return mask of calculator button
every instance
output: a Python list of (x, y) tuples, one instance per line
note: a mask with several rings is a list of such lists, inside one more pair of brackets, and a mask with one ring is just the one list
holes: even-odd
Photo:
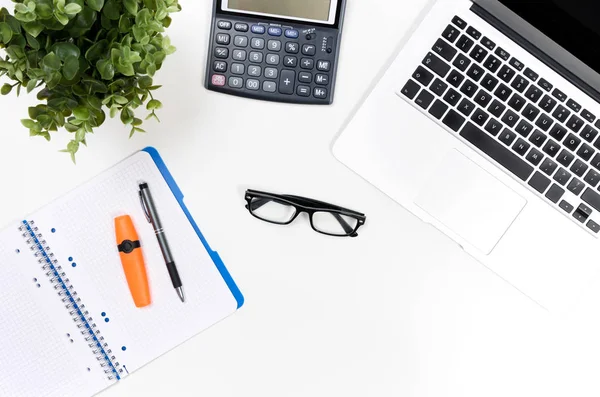
[(227, 63), (223, 61), (215, 61), (213, 65), (213, 70), (217, 72), (226, 72), (227, 70)]
[(272, 36), (281, 36), (282, 34), (282, 30), (280, 27), (276, 27), (271, 26), (268, 30), (268, 34)]
[(226, 59), (229, 55), (229, 49), (227, 48), (220, 47), (216, 47), (214, 51), (214, 54), (216, 58)]
[(301, 63), (301, 68), (303, 69), (307, 69), (309, 70), (314, 68), (314, 60), (312, 59), (306, 58), (302, 58)]
[(296, 30), (292, 29), (288, 29), (286, 30), (285, 31), (285, 37), (292, 38), (298, 38), (299, 36), (299, 32)]
[(311, 83), (312, 81), (312, 74), (308, 72), (300, 72), (298, 76), (299, 81), (305, 83)]
[(259, 34), (264, 34), (266, 30), (264, 26), (258, 25), (253, 25), (251, 28), (252, 33)]
[(304, 44), (302, 48), (302, 54), (310, 56), (314, 56), (316, 53), (316, 49), (315, 45), (308, 44)]
[(289, 67), (293, 67), (295, 68), (297, 66), (298, 60), (296, 57), (289, 56), (285, 56), (284, 59), (284, 66)]
[(275, 54), (267, 54), (266, 59), (266, 63), (270, 65), (278, 65), (280, 61), (280, 59), (279, 55)]
[(225, 33), (220, 33), (216, 35), (216, 41), (218, 44), (227, 45), (230, 43), (230, 35)]
[(294, 71), (286, 70), (282, 70), (281, 73), (279, 85), (279, 92), (283, 94), (294, 94), (295, 73)]
[(264, 74), (266, 78), (276, 79), (278, 76), (278, 69), (274, 68), (265, 68), (265, 72)]
[(299, 51), (299, 44), (295, 42), (287, 42), (285, 47), (285, 51), (288, 53), (290, 53), (297, 54)]
[(264, 49), (265, 47), (265, 40), (261, 38), (252, 38), (251, 42), (250, 44), (252, 48), (257, 49)]
[(232, 74), (243, 75), (245, 71), (245, 65), (243, 64), (237, 63), (233, 63), (231, 66), (231, 72)]
[(269, 40), (267, 44), (267, 48), (271, 51), (274, 51), (279, 52), (281, 49), (281, 45), (282, 45), (281, 41), (277, 40)]
[(259, 89), (260, 85), (260, 84), (259, 80), (253, 79), (248, 79), (246, 82), (246, 88), (250, 90), (256, 91)]
[(298, 86), (296, 91), (297, 95), (301, 96), (306, 97), (310, 96), (310, 87), (301, 85), (299, 86)]
[(247, 72), (249, 76), (258, 77), (261, 75), (262, 70), (260, 66), (254, 65), (249, 65), (248, 68), (248, 72)]
[(232, 56), (233, 59), (239, 61), (245, 61), (247, 56), (247, 54), (245, 50), (239, 50), (237, 49), (233, 51)]
[(238, 47), (247, 47), (248, 45), (248, 37), (244, 36), (235, 36), (234, 41), (234, 45)]
[(325, 74), (317, 74), (315, 77), (315, 83), (319, 85), (327, 85), (329, 82), (329, 76)]
[(250, 52), (249, 61), (255, 63), (262, 63), (263, 59), (263, 53), (259, 52)]
[(314, 93), (313, 94), (315, 98), (321, 99), (325, 99), (327, 96), (327, 89), (319, 87), (318, 87), (314, 89)]
[(269, 81), (264, 81), (263, 84), (263, 91), (272, 93), (276, 91), (277, 86), (275, 82)]
[(216, 74), (212, 76), (211, 81), (213, 85), (218, 86), (224, 86), (226, 81), (226, 80), (225, 76), (221, 75), (216, 75)]
[(234, 29), (237, 31), (243, 32), (247, 32), (249, 30), (249, 26), (247, 24), (243, 23), (237, 23), (234, 25)]
[(232, 26), (232, 22), (228, 21), (221, 20), (217, 22), (217, 25), (219, 29), (228, 30), (230, 30)]
[(317, 63), (317, 69), (321, 71), (330, 71), (331, 64), (330, 61), (320, 60)]
[(241, 88), (243, 85), (243, 79), (238, 77), (230, 77), (229, 80), (229, 86), (233, 88)]

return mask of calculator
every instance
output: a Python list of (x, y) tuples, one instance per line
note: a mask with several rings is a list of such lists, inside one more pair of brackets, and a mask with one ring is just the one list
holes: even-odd
[(331, 104), (333, 100), (342, 26), (346, 0), (214, 0), (214, 7), (205, 84), (206, 88), (213, 91), (256, 99), (299, 104)]

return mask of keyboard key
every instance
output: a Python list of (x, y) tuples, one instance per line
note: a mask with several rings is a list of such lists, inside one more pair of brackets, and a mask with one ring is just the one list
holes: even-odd
[(536, 166), (541, 162), (543, 158), (543, 154), (533, 147), (529, 152), (526, 157), (527, 162), (528, 161), (535, 166)]
[(450, 88), (446, 94), (443, 99), (449, 104), (453, 106), (455, 106), (459, 101), (462, 97), (458, 92), (451, 88)]
[(600, 149), (600, 138), (598, 138), (594, 143), (594, 147), (597, 147), (595, 148)]
[(570, 180), (571, 176), (571, 174), (563, 168), (560, 168), (554, 176), (553, 178), (556, 182), (562, 186), (565, 186), (568, 181)]
[(501, 78), (500, 79), (507, 83), (509, 83), (516, 73), (513, 69), (506, 65), (505, 65), (500, 68), (500, 69), (497, 75)]
[(440, 76), (444, 78), (451, 68), (451, 67), (434, 54), (430, 52), (424, 59), (422, 63), (427, 67)]
[(510, 127), (512, 127), (518, 122), (519, 118), (519, 117), (516, 113), (509, 109), (508, 109), (504, 115), (501, 120)]
[(453, 43), (457, 39), (460, 34), (459, 30), (455, 27), (452, 25), (448, 25), (442, 34), (442, 38), (443, 37), (451, 43)]
[(600, 196), (597, 192), (590, 188), (587, 188), (581, 197), (583, 201), (590, 205), (593, 208), (598, 211), (600, 211)]
[(479, 40), (481, 36), (481, 34), (478, 30), (471, 26), (467, 28), (467, 34), (474, 38), (475, 40)]
[(600, 119), (598, 120), (594, 123), (594, 125), (595, 127), (600, 129)]
[(553, 119), (548, 116), (547, 115), (542, 113), (538, 119), (537, 118), (536, 124), (538, 127), (544, 131), (548, 131), (548, 130), (553, 123)]
[(539, 80), (538, 85), (548, 92), (550, 92), (553, 87), (548, 81), (542, 78), (542, 79)]
[(495, 88), (499, 81), (492, 75), (488, 73), (487, 73), (481, 82), (481, 85), (485, 88), (490, 92)]
[(512, 148), (518, 154), (522, 156), (529, 150), (530, 146), (527, 142), (520, 138), (519, 138)]
[(533, 172), (533, 167), (506, 148), (493, 138), (488, 135), (469, 121), (461, 131), (460, 135), (472, 144), (497, 162), (520, 179), (526, 181)]
[(476, 45), (470, 53), (470, 57), (479, 63), (483, 62), (488, 53), (489, 52), (482, 47), (478, 45)]
[(577, 115), (572, 115), (568, 122), (567, 123), (567, 127), (572, 130), (572, 131), (577, 132), (582, 128), (583, 124), (583, 120), (576, 116)]
[(529, 88), (525, 94), (525, 95), (528, 99), (534, 103), (535, 103), (539, 100), (543, 93), (542, 91), (535, 86), (531, 85)]
[(524, 117), (533, 122), (537, 116), (540, 112), (539, 109), (531, 104), (528, 104), (523, 111), (522, 114)]
[(502, 103), (495, 99), (494, 100), (488, 109), (494, 116), (499, 118), (502, 114), (506, 108), (506, 106), (502, 104)]
[(460, 91), (470, 98), (474, 95), (477, 89), (477, 88), (476, 84), (471, 81), (467, 79), (460, 89)]
[(543, 151), (552, 158), (554, 158), (560, 149), (560, 146), (555, 142), (551, 140), (549, 140), (544, 146)]
[(474, 100), (479, 105), (484, 108), (488, 105), (492, 98), (491, 94), (482, 89), (480, 89), (478, 93), (475, 95)]
[(596, 116), (586, 109), (584, 109), (581, 114), (582, 114), (583, 118), (587, 120), (589, 123), (593, 123), (596, 119)]
[(470, 50), (474, 43), (474, 41), (463, 34), (459, 39), (456, 44), (457, 48), (466, 53)]
[(540, 172), (536, 172), (528, 183), (533, 188), (540, 193), (543, 194), (550, 184), (551, 183), (550, 179), (549, 179), (541, 173)]
[(438, 39), (434, 45), (433, 44), (432, 50), (441, 56), (448, 61), (451, 61), (458, 51), (452, 46), (443, 40), (442, 39)]
[(552, 185), (548, 191), (545, 196), (547, 198), (552, 202), (556, 204), (561, 199), (565, 192), (561, 187), (555, 184), (552, 184)]
[(505, 128), (502, 132), (499, 137), (499, 140), (503, 143), (509, 147), (516, 138), (516, 134), (509, 130), (510, 129)]
[(590, 169), (584, 179), (584, 181), (590, 185), (594, 188), (597, 186), (600, 181), (600, 173), (592, 169)]
[(600, 225), (599, 225), (595, 222), (593, 220), (589, 220), (586, 225), (587, 228), (593, 232), (597, 234), (600, 230)]
[(516, 111), (518, 112), (522, 109), (526, 102), (524, 98), (519, 95), (515, 93), (511, 98), (508, 103), (508, 105)]
[(460, 85), (465, 78), (464, 75), (460, 74), (457, 70), (452, 70), (446, 79), (452, 86), (457, 87)]
[(429, 113), (437, 119), (441, 119), (441, 118), (444, 114), (448, 108), (448, 106), (438, 99), (435, 102), (429, 110)]
[(553, 117), (557, 119), (561, 122), (565, 122), (571, 113), (568, 109), (561, 105), (559, 105), (553, 114)]
[(517, 59), (513, 57), (509, 62), (509, 64), (521, 72), (524, 67), (524, 65)]
[(557, 168), (558, 164), (552, 160), (548, 158), (546, 158), (541, 165), (540, 168), (544, 173), (550, 176), (552, 175)]
[(479, 81), (483, 75), (484, 74), (484, 70), (482, 68), (475, 64), (473, 64), (469, 69), (466, 75), (476, 81)]
[(570, 169), (574, 174), (582, 178), (589, 167), (582, 161), (580, 159), (576, 159), (576, 160), (573, 164)]
[(591, 209), (583, 204), (581, 204), (573, 214), (573, 217), (580, 222), (583, 223), (588, 219), (591, 214)]
[(548, 95), (545, 95), (543, 99), (540, 101), (539, 105), (543, 111), (544, 110), (546, 113), (550, 113), (553, 110), (557, 103), (557, 101)]
[(421, 66), (418, 66), (416, 70), (413, 74), (412, 77), (419, 82), (425, 86), (427, 86), (430, 84), (434, 77), (434, 75)]
[(402, 94), (406, 96), (410, 99), (412, 99), (416, 96), (420, 89), (420, 87), (417, 83), (412, 80), (409, 80), (406, 84), (401, 90)]
[(462, 30), (467, 26), (466, 22), (459, 17), (457, 16), (456, 16), (452, 19), (452, 23), (458, 27)]
[(559, 141), (561, 141), (565, 136), (567, 132), (567, 130), (563, 127), (558, 124), (555, 124), (552, 128), (549, 133), (549, 135)]
[(501, 61), (493, 55), (490, 54), (484, 63), (484, 67), (494, 73), (499, 69), (501, 65)]
[(565, 212), (570, 213), (573, 211), (574, 207), (570, 204), (564, 200), (559, 204), (559, 207), (565, 211)]
[(465, 98), (461, 102), (457, 108), (460, 112), (466, 116), (469, 116), (473, 111), (475, 107), (475, 105), (471, 102)]
[(480, 126), (483, 126), (489, 117), (489, 115), (482, 110), (478, 108), (473, 114), (471, 118), (471, 120)]
[(575, 151), (581, 142), (581, 139), (580, 139), (576, 136), (572, 134), (569, 134), (565, 141), (563, 142), (564, 146), (573, 151)]
[(577, 152), (577, 155), (583, 159), (584, 161), (588, 161), (594, 154), (595, 151), (588, 145), (584, 143), (583, 143)]
[(520, 75), (515, 78), (511, 84), (512, 87), (518, 91), (518, 92), (523, 93), (529, 84), (529, 81), (522, 76)]
[(490, 135), (495, 136), (500, 132), (502, 128), (502, 124), (498, 121), (497, 120), (492, 118), (488, 122), (485, 127), (485, 129)]
[(529, 78), (530, 80), (535, 81), (539, 78), (539, 75), (535, 72), (529, 68), (526, 68), (524, 72), (525, 76)]
[(515, 128), (515, 131), (519, 133), (521, 136), (526, 137), (530, 134), (533, 129), (533, 126), (526, 121), (525, 120), (521, 120)]
[(493, 50), (496, 46), (496, 44), (487, 37), (484, 36), (482, 40), (481, 41), (482, 45), (489, 49), (489, 50)]
[(434, 96), (426, 90), (422, 90), (415, 100), (415, 101), (418, 105), (424, 109), (427, 109), (431, 103), (434, 99)]
[(591, 161), (590, 164), (595, 168), (599, 170), (600, 170), (600, 152), (598, 155), (597, 153)]
[(463, 54), (459, 53), (453, 63), (454, 66), (461, 71), (465, 71), (470, 64), (471, 64), (471, 60)]
[(451, 108), (442, 121), (442, 122), (450, 128), (455, 131), (458, 131), (463, 124), (465, 120), (465, 118), (452, 109)]
[(589, 125), (586, 125), (583, 129), (580, 135), (584, 140), (591, 143), (598, 134), (598, 131)]
[(552, 95), (556, 98), (561, 102), (564, 102), (567, 98), (566, 94), (565, 94), (557, 88), (556, 87), (552, 93)]
[(557, 157), (557, 162), (566, 167), (568, 167), (574, 160), (575, 156), (566, 150), (564, 148), (559, 155)]
[(537, 147), (541, 147), (544, 142), (545, 142), (547, 138), (545, 134), (544, 134), (540, 131), (536, 129), (529, 139), (529, 141), (535, 145)]
[(438, 96), (442, 96), (448, 87), (448, 85), (438, 78), (436, 78), (436, 80), (431, 84), (430, 89), (431, 91)]
[(581, 105), (578, 104), (578, 103), (571, 99), (570, 98), (567, 102), (567, 106), (573, 110), (574, 112), (579, 113), (581, 110)]
[(496, 90), (495, 89), (494, 95), (503, 101), (505, 101), (509, 98), (512, 93), (512, 90), (502, 83), (501, 83)]
[(497, 55), (505, 61), (508, 61), (510, 54), (500, 47), (498, 47), (495, 52), (496, 56)]

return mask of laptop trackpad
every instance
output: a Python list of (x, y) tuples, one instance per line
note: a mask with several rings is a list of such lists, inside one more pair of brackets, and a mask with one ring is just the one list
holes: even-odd
[(489, 254), (493, 249), (525, 206), (526, 200), (457, 150), (451, 150), (419, 192), (414, 203), (459, 236), (484, 253)]

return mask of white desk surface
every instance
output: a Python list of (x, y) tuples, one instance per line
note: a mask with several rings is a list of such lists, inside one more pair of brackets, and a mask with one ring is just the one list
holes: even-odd
[[(433, 396), (499, 396), (598, 395), (599, 344), (597, 311), (567, 319), (554, 320), (509, 285), (463, 253), (455, 244), (417, 219), (335, 160), (330, 151), (333, 139), (393, 54), (402, 35), (427, 1), (389, 0), (349, 1), (346, 18), (334, 106), (310, 107), (260, 102), (208, 92), (203, 85), (212, 0), (182, 0), (183, 12), (175, 16), (169, 34), (179, 51), (168, 59), (155, 81), (165, 86), (157, 93), (164, 104), (160, 124), (148, 122), (148, 134), (128, 139), (128, 130), (112, 119), (88, 139), (90, 147), (81, 149), (76, 167), (60, 150), (67, 144), (67, 132), (56, 133), (51, 143), (30, 138), (18, 120), (25, 117), (34, 96), (0, 97), (0, 178), (1, 188), (0, 224), (6, 224), (61, 195), (147, 144), (158, 148), (186, 195), (186, 202), (212, 246), (217, 249), (245, 295), (246, 303), (242, 310), (100, 395), (104, 397), (147, 396), (275, 397), (386, 396), (418, 397)], [(337, 239), (315, 234), (302, 219), (287, 228), (270, 225), (252, 218), (244, 207), (243, 192), (247, 188), (310, 196), (365, 212), (369, 218), (356, 239)], [(13, 7), (9, 0), (0, 0), (0, 6)]]

